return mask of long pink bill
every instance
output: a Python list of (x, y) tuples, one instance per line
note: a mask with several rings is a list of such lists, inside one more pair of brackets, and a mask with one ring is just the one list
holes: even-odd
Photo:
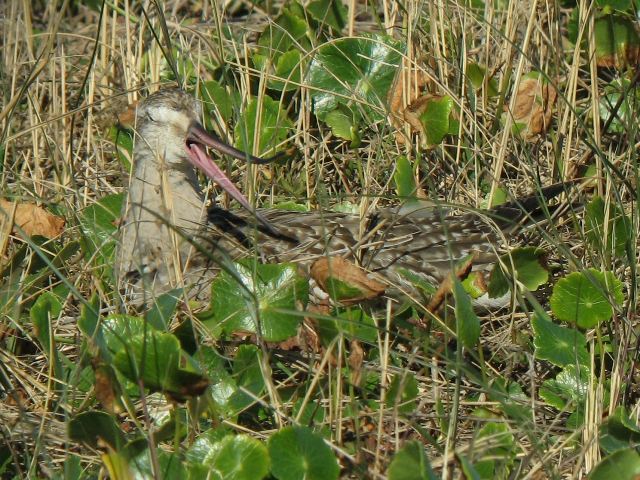
[(193, 143), (188, 146), (189, 157), (194, 165), (202, 171), (213, 181), (226, 191), (231, 197), (237, 201), (246, 209), (250, 212), (255, 215), (256, 219), (273, 235), (280, 236), (279, 232), (261, 215), (252, 207), (246, 198), (237, 188), (225, 174), (217, 165), (197, 144)]
[(208, 131), (198, 123), (194, 121), (189, 128), (189, 138), (195, 142), (211, 147), (219, 152), (240, 160), (244, 160), (250, 163), (259, 164), (267, 164), (279, 159), (284, 155), (278, 154), (268, 158), (263, 158), (257, 157), (237, 149), (229, 145)]

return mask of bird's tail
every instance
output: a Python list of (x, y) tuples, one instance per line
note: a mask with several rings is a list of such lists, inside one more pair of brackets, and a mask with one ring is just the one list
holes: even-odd
[(543, 188), (532, 194), (495, 207), (488, 212), (502, 228), (508, 228), (522, 223), (527, 224), (539, 222), (548, 218), (560, 208), (562, 208), (572, 205), (567, 203), (562, 203), (555, 205), (549, 205), (549, 201), (560, 195), (569, 191), (571, 187), (581, 180), (577, 179), (556, 183)]

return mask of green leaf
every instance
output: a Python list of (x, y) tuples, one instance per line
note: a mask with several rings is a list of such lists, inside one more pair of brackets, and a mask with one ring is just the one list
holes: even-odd
[(326, 114), (325, 121), (332, 130), (333, 134), (338, 137), (350, 141), (352, 148), (356, 148), (360, 142), (360, 137), (357, 123), (354, 123), (354, 117), (348, 109), (338, 108)]
[(461, 282), (464, 288), (465, 292), (467, 292), (472, 299), (477, 299), (487, 293), (486, 286), (484, 283), (484, 277), (482, 272), (473, 271)]
[(487, 95), (489, 97), (493, 97), (498, 95), (498, 81), (493, 77), (487, 78), (486, 68), (475, 63), (467, 64), (466, 74), (475, 90), (480, 90), (485, 84), (485, 79), (486, 81)]
[(608, 8), (614, 10), (622, 11), (623, 12), (629, 10), (632, 6), (632, 0), (596, 0), (596, 5), (601, 8)]
[(322, 120), (340, 104), (350, 107), (355, 103), (361, 106), (367, 117), (367, 121), (381, 120), (386, 116), (385, 109), (387, 94), (397, 71), (405, 46), (389, 37), (378, 35), (371, 35), (365, 38), (344, 38), (320, 46), (309, 67), (307, 83), (311, 91), (315, 114)]
[(81, 310), (80, 317), (78, 321), (78, 326), (81, 332), (86, 336), (91, 338), (95, 335), (98, 329), (100, 316), (100, 300), (97, 294), (93, 294), (88, 303), (81, 306)]
[(388, 389), (386, 398), (388, 407), (391, 408), (397, 407), (397, 411), (401, 414), (409, 414), (415, 411), (417, 404), (416, 400), (419, 394), (418, 383), (413, 372), (407, 372), (404, 374), (395, 374)]
[(318, 332), (323, 341), (327, 344), (337, 336), (342, 335), (349, 340), (359, 340), (370, 344), (375, 342), (377, 338), (377, 327), (373, 318), (362, 309), (356, 306), (353, 306), (340, 311), (329, 319), (326, 318), (318, 319)]
[(184, 81), (190, 84), (193, 84), (196, 78), (197, 69), (193, 62), (190, 50), (184, 51), (176, 47), (171, 50), (170, 54), (173, 58), (173, 62), (177, 71), (178, 78), (176, 78), (174, 72), (171, 67), (165, 56), (162, 56), (160, 64), (160, 75), (162, 79), (169, 80), (173, 80), (180, 84)]
[(107, 445), (117, 452), (125, 446), (125, 438), (124, 434), (117, 424), (112, 416), (104, 412), (94, 411), (88, 411), (78, 415), (69, 422), (68, 431), (69, 438), (73, 441), (85, 444), (94, 449)]
[(78, 217), (82, 235), (81, 243), (85, 258), (100, 269), (97, 274), (103, 278), (113, 278), (112, 271), (115, 260), (115, 251), (116, 241), (114, 235), (117, 230), (116, 223), (121, 214), (124, 196), (120, 193), (107, 196), (83, 210)]
[(314, 0), (308, 4), (306, 10), (311, 16), (315, 20), (322, 25), (327, 25), (336, 31), (339, 32), (345, 28), (347, 20), (347, 10), (341, 0)]
[[(280, 104), (267, 95), (263, 95), (260, 99), (252, 98), (240, 118), (234, 134), (235, 146), (243, 152), (252, 152), (259, 157), (268, 154), (272, 154), (275, 148), (279, 147), (287, 137), (289, 129), (293, 126), (285, 111), (280, 108)], [(257, 137), (258, 144), (254, 145)]]
[(294, 46), (306, 46), (308, 42), (303, 41), (305, 37), (310, 29), (304, 18), (305, 13), (301, 6), (293, 1), (288, 8), (283, 9), (281, 14), (271, 23), (270, 21), (258, 40), (259, 47), (258, 51), (260, 55), (275, 57), (286, 52), (291, 50)]
[(461, 469), (464, 476), (464, 479), (469, 480), (482, 480), (483, 477), (470, 462), (467, 457), (457, 452), (456, 456), (460, 464)]
[(633, 57), (637, 55), (636, 51), (640, 43), (640, 37), (639, 37), (634, 24), (630, 19), (618, 14), (611, 14), (595, 19), (594, 32), (596, 46), (595, 55), (598, 66), (605, 66), (622, 68), (629, 61), (633, 61)]
[(109, 139), (113, 142), (116, 150), (116, 156), (126, 171), (130, 171), (133, 163), (133, 132), (130, 130), (121, 126), (112, 126), (109, 130), (108, 135)]
[(267, 450), (263, 443), (246, 435), (229, 435), (213, 446), (212, 450), (207, 456), (204, 461), (216, 478), (222, 478), (226, 480), (259, 480), (267, 476), (269, 472), (269, 458)]
[[(255, 398), (259, 398), (264, 390), (265, 384), (262, 369), (260, 364), (261, 360), (261, 353), (255, 345), (242, 345), (239, 348), (233, 363), (233, 378), (235, 381), (235, 389), (227, 401), (227, 405), (232, 412), (239, 412), (254, 404)], [(230, 386), (228, 381), (225, 386)]]
[(615, 276), (613, 272), (603, 273), (594, 269), (589, 269), (585, 272), (575, 272), (558, 281), (554, 287), (550, 302), (552, 311), (558, 319), (576, 324), (582, 328), (593, 328), (603, 321), (610, 320), (613, 314), (613, 307), (609, 299), (610, 297), (616, 306), (622, 304), (624, 297), (622, 291), (622, 283)]
[(441, 143), (446, 135), (450, 134), (457, 133), (457, 128), (453, 132), (451, 117), (454, 105), (453, 99), (447, 95), (430, 98), (427, 102), (422, 113), (420, 114), (419, 119), (422, 124), (428, 145), (437, 145)]
[(471, 301), (469, 296), (458, 279), (455, 279), (453, 287), (453, 294), (455, 302), (456, 332), (458, 340), (467, 348), (472, 349), (476, 344), (480, 335), (480, 321), (473, 309)]
[(515, 445), (516, 447), (514, 436), (510, 429), (509, 425), (505, 423), (493, 422), (488, 422), (482, 427), (478, 433), (478, 439), (484, 439), (488, 440), (487, 444), (491, 447), (483, 451), (483, 455), (500, 457), (504, 459), (508, 458), (513, 459), (515, 455)]
[[(260, 264), (250, 261), (236, 264), (238, 278), (226, 272), (222, 272), (213, 283), (212, 291), (211, 311), (215, 319), (204, 324), (210, 326), (221, 325), (226, 333), (245, 332), (257, 333), (260, 324), (260, 333), (266, 341), (281, 341), (296, 334), (301, 317), (296, 311), (296, 301), (305, 302), (308, 297), (308, 282), (297, 273), (297, 267), (292, 264)], [(252, 293), (255, 299), (247, 298), (247, 290)]]
[(600, 428), (600, 438), (599, 442), (602, 450), (607, 453), (612, 453), (615, 451), (633, 447), (640, 443), (640, 429), (634, 419), (630, 417), (623, 405), (616, 408), (613, 414), (608, 416)]
[(544, 381), (539, 391), (539, 395), (549, 404), (560, 410), (573, 412), (576, 407), (584, 404), (588, 390), (590, 373), (588, 367), (580, 365), (579, 368), (570, 364), (565, 367), (555, 378)]
[(302, 56), (300, 51), (295, 48), (284, 53), (271, 56), (255, 53), (252, 59), (256, 69), (264, 72), (275, 78), (268, 78), (268, 88), (281, 91), (293, 91), (300, 87), (302, 79), (302, 72), (307, 61)]
[(569, 365), (576, 365), (589, 366), (589, 355), (586, 348), (586, 338), (584, 334), (575, 329), (562, 327), (553, 323), (548, 317), (544, 318), (537, 313), (533, 315), (532, 326), (534, 334), (534, 341), (536, 356), (539, 359), (547, 360), (557, 366), (562, 367)]
[(175, 289), (161, 295), (153, 300), (153, 306), (145, 315), (145, 320), (155, 329), (163, 331), (167, 330), (172, 317), (181, 298), (182, 289)]
[(114, 359), (114, 366), (130, 380), (135, 383), (142, 381), (145, 387), (153, 391), (160, 391), (168, 394), (177, 400), (182, 400), (189, 397), (200, 395), (209, 384), (208, 379), (201, 374), (195, 363), (182, 351), (178, 340), (174, 335), (150, 329), (143, 333), (127, 340), (127, 346), (116, 353)]
[[(167, 479), (182, 479), (187, 478), (187, 471), (182, 462), (179, 454), (166, 452), (161, 449), (157, 449), (156, 452), (158, 471), (154, 470), (152, 458), (149, 449), (147, 448), (136, 455), (129, 454), (129, 457), (133, 457), (130, 462), (130, 470), (133, 474), (133, 477), (127, 476), (115, 477), (125, 479), (125, 478), (146, 479), (158, 478)], [(139, 449), (140, 445), (135, 445), (135, 450)]]
[(408, 201), (416, 201), (416, 194), (417, 188), (414, 175), (413, 167), (405, 155), (400, 155), (396, 161), (396, 167), (394, 175), (394, 180), (396, 187), (396, 193), (400, 199)]
[(268, 443), (269, 454), (271, 458), (271, 473), (279, 480), (328, 480), (337, 479), (340, 471), (338, 463), (333, 453), (322, 437), (316, 434), (310, 429), (306, 427), (290, 426), (282, 429), (271, 436)]
[[(536, 291), (538, 287), (544, 284), (548, 281), (548, 272), (545, 265), (545, 254), (544, 250), (534, 247), (515, 248), (509, 253), (502, 256), (491, 272), (488, 288), (488, 293), (491, 298), (498, 298), (506, 294), (512, 285), (511, 276), (514, 271), (517, 281), (530, 291)], [(506, 266), (508, 275), (503, 270)]]
[(586, 206), (585, 231), (587, 238), (592, 245), (608, 254), (612, 253), (617, 256), (621, 256), (625, 254), (627, 245), (633, 237), (630, 219), (624, 213), (618, 206), (612, 203), (606, 205), (602, 197), (597, 196)]
[(50, 331), (51, 319), (59, 317), (62, 307), (62, 305), (57, 297), (50, 292), (45, 291), (40, 294), (30, 310), (30, 317), (34, 328), (34, 332), (40, 343), (44, 352), (48, 356), (52, 351), (53, 339), (51, 338)]
[(233, 113), (233, 108), (232, 97), (226, 89), (215, 80), (211, 80), (200, 83), (200, 94), (203, 104), (203, 108), (205, 111), (206, 117), (212, 117), (214, 109), (218, 112), (224, 121), (229, 121)]
[(33, 326), (35, 335), (39, 342), (45, 355), (53, 365), (54, 369), (54, 374), (57, 379), (63, 379), (63, 369), (61, 361), (60, 354), (55, 346), (55, 341), (52, 335), (51, 324), (51, 320), (59, 316), (62, 309), (62, 305), (59, 299), (53, 293), (45, 291), (40, 294), (30, 310), (30, 316)]
[(404, 268), (398, 268), (397, 271), (399, 275), (407, 280), (427, 297), (432, 295), (437, 292), (437, 288), (424, 279), (421, 275), (419, 275), (414, 272)]
[(629, 449), (620, 450), (604, 458), (589, 474), (589, 480), (609, 480), (613, 479), (620, 480), (636, 480), (640, 475), (640, 456), (634, 447)]
[(438, 478), (435, 474), (425, 453), (424, 448), (419, 442), (414, 440), (406, 443), (394, 456), (391, 462), (387, 473), (389, 480), (437, 480)]
[(478, 433), (478, 443), (486, 447), (483, 449), (481, 459), (474, 464), (475, 469), (479, 474), (481, 478), (506, 478), (510, 472), (511, 465), (513, 464), (516, 454), (514, 437), (507, 423), (489, 422), (482, 427)]
[(199, 434), (193, 443), (186, 452), (185, 455), (187, 462), (197, 464), (203, 464), (207, 456), (212, 453), (214, 449), (218, 447), (223, 439), (228, 436), (230, 432), (229, 428), (222, 425), (215, 428), (211, 428)]
[(114, 354), (126, 348), (130, 340), (135, 337), (144, 334), (146, 328), (153, 328), (146, 325), (143, 319), (122, 314), (115, 314), (109, 316), (100, 323), (100, 330), (98, 334), (102, 339), (103, 344), (107, 347), (109, 352)]

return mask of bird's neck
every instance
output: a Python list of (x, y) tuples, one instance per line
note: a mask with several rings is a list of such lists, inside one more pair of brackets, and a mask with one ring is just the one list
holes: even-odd
[(187, 161), (167, 163), (163, 157), (147, 148), (136, 148), (134, 156), (136, 160), (130, 185), (128, 202), (130, 210), (128, 216), (131, 220), (138, 221), (164, 222), (169, 225), (177, 227), (186, 232), (196, 231), (202, 224), (204, 198), (195, 171)]

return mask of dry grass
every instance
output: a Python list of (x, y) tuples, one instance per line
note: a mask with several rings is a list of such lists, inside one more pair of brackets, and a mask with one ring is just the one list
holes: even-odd
[[(637, 227), (634, 191), (637, 173), (635, 131), (627, 132), (627, 142), (606, 135), (598, 121), (598, 98), (605, 82), (593, 61), (586, 61), (565, 39), (567, 16), (554, 2), (513, 1), (503, 10), (488, 5), (482, 15), (452, 1), (398, 3), (384, 0), (374, 5), (349, 2), (349, 34), (383, 30), (409, 44), (404, 63), (425, 74), (434, 92), (451, 94), (459, 107), (460, 135), (431, 150), (424, 150), (415, 137), (402, 144), (388, 122), (371, 125), (362, 148), (350, 150), (314, 121), (305, 85), (289, 109), (295, 124), (291, 140), (302, 154), (290, 164), (259, 169), (234, 168), (232, 177), (263, 206), (289, 198), (313, 208), (328, 208), (347, 200), (360, 212), (396, 201), (392, 177), (395, 159), (402, 153), (420, 164), (415, 175), (429, 196), (478, 209), (499, 185), (515, 195), (576, 175), (584, 165), (594, 164), (598, 175), (594, 190), (610, 202), (623, 204)], [(350, 409), (359, 393), (341, 372), (348, 358), (343, 342), (336, 342), (319, 357), (275, 353), (275, 360), (288, 365), (288, 375), (275, 380), (266, 371), (267, 395), (260, 400), (272, 411), (274, 429), (294, 422), (291, 405), (279, 397), (283, 386), (307, 383), (306, 401), (326, 405), (325, 425), (347, 475), (383, 478), (393, 454), (408, 438), (434, 439), (426, 448), (433, 465), (445, 479), (461, 475), (455, 455), (477, 458), (489, 447), (475, 441), (473, 433), (488, 419), (475, 416), (480, 410), (506, 421), (517, 442), (519, 465), (510, 478), (580, 478), (599, 462), (598, 436), (600, 421), (619, 404), (636, 410), (636, 396), (628, 389), (637, 339), (634, 329), (636, 292), (635, 263), (612, 262), (593, 250), (569, 227), (562, 229), (568, 240), (549, 228), (548, 242), (565, 269), (614, 268), (625, 281), (627, 302), (609, 327), (613, 364), (592, 357), (602, 374), (591, 377), (583, 428), (566, 428), (566, 414), (548, 406), (536, 396), (542, 381), (552, 375), (549, 366), (533, 359), (529, 318), (518, 310), (483, 318), (482, 351), (464, 359), (447, 348), (444, 334), (412, 340), (410, 330), (395, 331), (389, 318), (380, 318), (379, 358), (366, 359), (362, 369), (380, 378), (379, 399), (383, 403), (392, 375), (415, 371), (420, 392), (416, 411), (407, 417), (393, 408)], [(3, 197), (22, 202), (36, 202), (63, 215), (68, 225), (60, 242), (67, 243), (79, 238), (78, 213), (106, 195), (122, 190), (126, 174), (106, 133), (126, 105), (165, 85), (162, 54), (136, 2), (108, 2), (100, 23), (98, 12), (78, 2), (9, 2), (0, 3), (2, 42), (0, 142), (5, 154), (0, 175)], [(77, 363), (81, 336), (75, 325), (83, 300), (97, 292), (105, 314), (116, 308), (105, 285), (93, 275), (90, 263), (78, 253), (60, 261), (64, 277), (37, 282), (20, 266), (24, 289), (12, 293), (2, 286), (4, 304), (0, 309), (0, 370), (2, 435), (19, 478), (46, 477), (59, 470), (71, 453), (82, 455), (83, 466), (100, 463), (98, 454), (64, 440), (67, 419), (91, 405), (91, 396), (79, 389), (80, 378), (71, 378), (62, 387), (53, 380), (51, 364), (39, 348), (28, 315), (28, 305), (40, 292), (65, 282), (70, 289), (60, 316), (51, 322), (58, 349)], [(251, 67), (248, 59), (257, 34), (270, 21), (266, 9), (246, 2), (182, 2), (166, 1), (164, 13), (173, 44), (196, 65), (201, 81), (211, 78), (210, 64), (217, 65), (242, 98), (265, 94), (266, 77)], [(551, 133), (528, 143), (514, 136), (497, 118), (502, 106), (513, 106), (515, 91), (523, 75), (535, 68), (545, 72), (560, 92)], [(470, 62), (483, 64), (500, 79), (499, 90), (507, 93), (497, 101), (479, 93), (472, 106), (466, 82), (461, 81)], [(503, 405), (492, 392), (497, 378), (518, 382), (525, 392), (522, 402), (533, 410), (533, 417), (516, 419), (500, 415)], [(15, 235), (0, 243), (3, 269), (28, 242)], [(270, 430), (228, 422), (232, 428), (264, 438)], [(607, 405), (602, 399), (605, 383), (615, 393)], [(158, 14), (149, 9), (151, 23), (159, 33)], [(136, 417), (120, 417), (147, 431)], [(590, 333), (591, 352), (599, 340)], [(168, 407), (162, 401), (151, 413)], [(288, 191), (278, 179), (294, 185)]]

